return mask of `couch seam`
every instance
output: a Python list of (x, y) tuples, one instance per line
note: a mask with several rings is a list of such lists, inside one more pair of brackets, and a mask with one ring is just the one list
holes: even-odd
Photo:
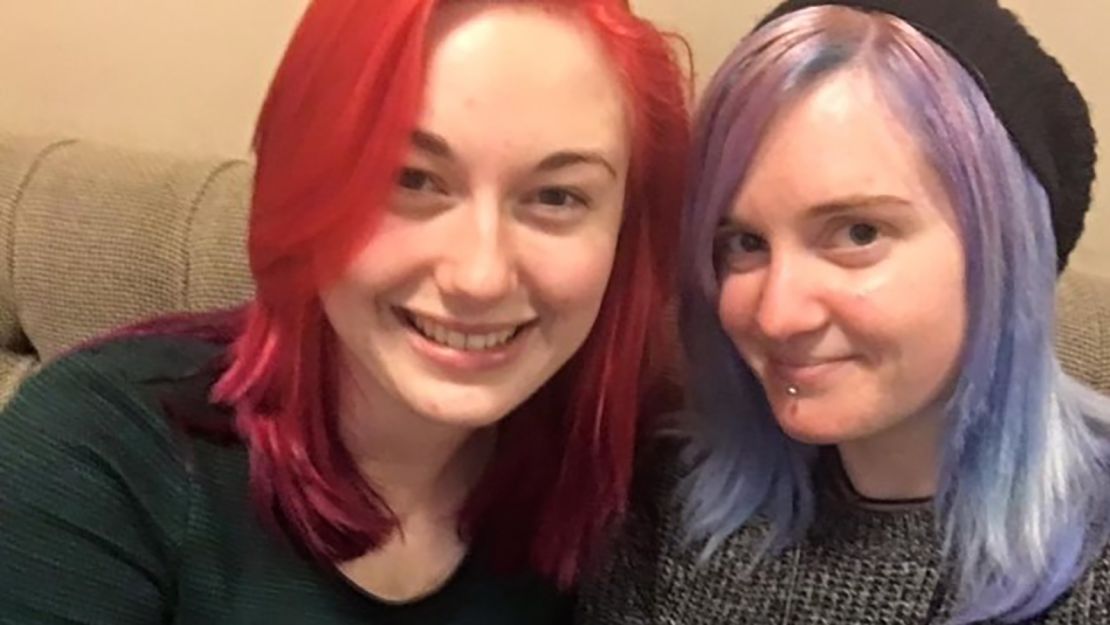
[(15, 253), (16, 235), (19, 209), (26, 191), (31, 181), (41, 168), (46, 159), (59, 149), (79, 143), (77, 139), (60, 139), (48, 144), (40, 150), (20, 181), (13, 196), (11, 210), (12, 210), (11, 229), (7, 234), (8, 240), (8, 272), (7, 279), (12, 288), (13, 301), (12, 306), (18, 326), (19, 335), (25, 339), (27, 338), (23, 331), (20, 301), (15, 296), (16, 272)]
[(212, 168), (191, 201), (186, 219), (185, 230), (186, 236), (181, 249), (184, 269), (182, 301), (183, 312), (192, 312), (191, 290), (193, 266), (192, 261), (192, 254), (193, 230), (201, 201), (205, 197), (217, 178), (225, 172), (237, 166), (245, 164), (246, 161), (239, 159), (230, 159), (222, 162)]

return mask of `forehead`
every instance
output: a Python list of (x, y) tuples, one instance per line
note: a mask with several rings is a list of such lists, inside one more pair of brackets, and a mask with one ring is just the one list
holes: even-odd
[(493, 5), (465, 3), (443, 8), (434, 20), (421, 125), (445, 136), (453, 143), (477, 142), (487, 145), (498, 140), (542, 144), (588, 141), (593, 144), (621, 144), (626, 136), (625, 100), (621, 82), (597, 36), (571, 16), (529, 5)]
[(787, 105), (772, 119), (754, 156), (737, 201), (738, 208), (765, 209), (769, 206), (802, 208), (822, 203), (839, 196), (856, 195), (899, 195), (913, 202), (934, 203), (940, 187), (938, 176), (924, 156), (917, 138), (896, 115), (879, 92), (876, 83), (865, 71), (852, 69), (832, 74)]

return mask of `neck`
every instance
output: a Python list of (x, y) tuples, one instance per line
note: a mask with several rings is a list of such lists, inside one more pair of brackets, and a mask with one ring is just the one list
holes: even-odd
[(413, 411), (383, 390), (373, 377), (349, 366), (341, 365), (339, 379), (339, 421), (342, 440), (360, 472), (375, 488), (401, 521), (413, 515), (455, 515), (479, 477), (492, 450), (494, 430), (488, 429), (476, 430), (433, 421)]
[(838, 447), (841, 463), (853, 489), (863, 497), (875, 500), (907, 500), (933, 497), (937, 489), (942, 428), (941, 410), (935, 410), (911, 417), (894, 427), (868, 437), (842, 443)]

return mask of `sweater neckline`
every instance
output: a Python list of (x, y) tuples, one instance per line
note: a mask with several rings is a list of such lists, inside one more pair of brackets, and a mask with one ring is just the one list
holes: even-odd
[(913, 502), (882, 500), (867, 500), (853, 489), (834, 450), (823, 450), (814, 469), (814, 480), (818, 508), (815, 519), (815, 528), (824, 528), (838, 534), (855, 535), (854, 539), (868, 543), (885, 543), (911, 537), (932, 542), (936, 537), (936, 520), (932, 498)]

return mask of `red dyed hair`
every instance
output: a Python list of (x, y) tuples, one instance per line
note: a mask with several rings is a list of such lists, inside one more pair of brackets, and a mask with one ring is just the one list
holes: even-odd
[[(317, 298), (367, 243), (390, 196), (422, 102), (428, 20), (440, 0), (315, 0), (308, 8), (284, 56), (262, 110), (255, 140), (257, 165), (247, 247), (258, 294), (233, 325), (228, 367), (213, 390), (214, 400), (234, 406), (237, 429), (250, 447), (252, 496), (264, 517), (278, 522), (310, 553), (324, 562), (348, 561), (380, 545), (397, 526), (389, 508), (359, 473), (339, 437), (335, 411), (335, 338)], [(529, 568), (569, 586), (611, 522), (623, 512), (629, 486), (641, 401), (661, 375), (664, 336), (663, 309), (670, 295), (688, 141), (687, 83), (665, 36), (630, 13), (626, 0), (515, 0), (564, 10), (596, 32), (625, 84), (633, 142), (624, 218), (613, 272), (597, 321), (580, 352), (532, 398), (501, 423), (496, 454), (460, 517), (460, 531), (504, 568)]]

